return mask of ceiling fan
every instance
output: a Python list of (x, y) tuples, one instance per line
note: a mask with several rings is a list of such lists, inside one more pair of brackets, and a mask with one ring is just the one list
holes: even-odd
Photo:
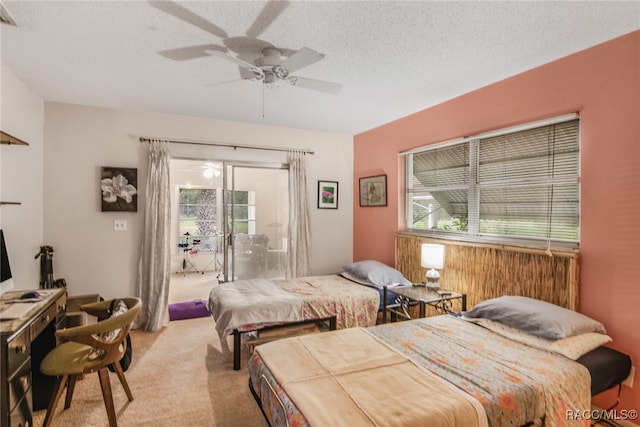
[[(190, 46), (160, 51), (161, 55), (173, 60), (181, 61), (208, 56), (215, 56), (239, 65), (241, 78), (237, 80), (261, 81), (266, 88), (277, 87), (284, 83), (295, 86), (332, 94), (338, 93), (341, 89), (341, 84), (297, 76), (290, 74), (323, 59), (324, 55), (306, 47), (296, 50), (276, 47), (258, 38), (289, 5), (289, 1), (275, 0), (268, 1), (253, 23), (243, 36), (230, 37), (222, 28), (189, 10), (177, 2), (150, 0), (150, 5), (221, 39), (223, 45), (209, 44)], [(235, 52), (236, 56), (228, 55), (229, 51)]]
[(218, 57), (234, 63), (252, 73), (250, 77), (239, 79), (243, 80), (262, 81), (267, 88), (272, 88), (277, 87), (284, 83), (294, 86), (310, 89), (326, 93), (335, 94), (341, 90), (341, 85), (337, 83), (313, 79), (292, 75), (291, 73), (319, 61), (323, 59), (324, 55), (306, 47), (300, 49), (287, 58), (283, 58), (281, 51), (274, 47), (267, 47), (262, 49), (262, 55), (255, 60), (253, 64), (238, 58), (231, 56), (219, 51), (207, 51), (210, 55)]
[(219, 163), (207, 162), (202, 167), (202, 173), (205, 178), (210, 178), (210, 179), (214, 177), (216, 178), (220, 176), (222, 172), (222, 164)]

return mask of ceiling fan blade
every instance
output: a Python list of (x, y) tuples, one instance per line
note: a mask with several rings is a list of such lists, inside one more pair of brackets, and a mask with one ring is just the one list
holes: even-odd
[(219, 82), (211, 83), (204, 85), (207, 87), (212, 87), (225, 85), (234, 84), (250, 81), (251, 80), (241, 79), (236, 79), (232, 80), (228, 80)]
[(209, 54), (234, 63), (255, 73), (256, 74), (263, 75), (263, 71), (259, 67), (255, 65), (235, 57), (226, 54), (219, 51), (208, 51)]
[(276, 0), (269, 0), (267, 3), (246, 33), (247, 36), (253, 38), (258, 38), (271, 24), (289, 5), (290, 1)]
[(223, 39), (228, 37), (227, 32), (204, 18), (192, 12), (176, 2), (165, 0), (150, 0), (149, 4), (154, 7), (183, 21), (195, 26), (207, 32)]
[(209, 51), (215, 51), (226, 52), (229, 50), (225, 47), (212, 44), (204, 44), (206, 45), (201, 45), (185, 47), (164, 50), (157, 52), (161, 55), (167, 58), (177, 61), (181, 61), (193, 59), (210, 56)]
[(281, 66), (290, 72), (293, 72), (307, 66), (319, 61), (323, 59), (324, 55), (306, 47), (303, 47), (286, 59), (279, 64)]
[(336, 83), (295, 76), (292, 76), (287, 79), (290, 85), (304, 88), (318, 91), (331, 94), (336, 94), (340, 92), (342, 85), (338, 83)]

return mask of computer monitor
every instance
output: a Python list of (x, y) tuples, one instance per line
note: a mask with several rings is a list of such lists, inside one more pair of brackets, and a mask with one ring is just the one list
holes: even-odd
[(4, 230), (0, 229), (0, 293), (2, 293), (13, 288), (14, 286), (10, 265), (3, 231)]

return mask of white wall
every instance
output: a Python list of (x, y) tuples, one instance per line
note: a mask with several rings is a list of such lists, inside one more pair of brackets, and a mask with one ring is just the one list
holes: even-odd
[[(98, 293), (107, 298), (135, 293), (145, 198), (144, 194), (147, 171), (147, 145), (137, 142), (137, 136), (144, 136), (279, 147), (308, 148), (316, 152), (309, 159), (308, 187), (312, 229), (312, 273), (319, 274), (335, 272), (352, 259), (352, 191), (353, 139), (351, 135), (315, 132), (175, 115), (130, 112), (52, 103), (45, 106), (44, 147), (44, 240), (55, 249), (55, 276), (66, 278), (70, 294)], [(99, 170), (103, 166), (138, 167), (139, 204), (137, 213), (100, 212)], [(286, 162), (286, 153), (216, 147), (196, 147), (189, 145), (171, 145), (172, 156), (281, 163)], [(317, 180), (339, 181), (339, 210), (317, 210)], [(128, 232), (113, 232), (113, 219), (125, 219), (128, 223)]]
[(15, 289), (38, 289), (40, 280), (39, 261), (34, 259), (43, 243), (43, 204), (42, 200), (43, 186), (43, 141), (44, 101), (28, 87), (7, 67), (2, 65), (0, 69), (0, 127), (3, 131), (28, 142), (30, 146), (0, 145), (0, 200), (20, 202), (22, 205), (7, 205), (0, 207), (0, 226), (4, 231)]

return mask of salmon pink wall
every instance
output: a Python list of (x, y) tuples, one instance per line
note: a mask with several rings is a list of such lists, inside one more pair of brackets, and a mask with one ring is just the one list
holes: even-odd
[[(640, 365), (640, 285), (640, 30), (494, 84), (358, 135), (354, 139), (354, 194), (358, 195), (358, 178), (384, 173), (388, 175), (388, 207), (359, 207), (356, 199), (354, 207), (354, 260), (374, 259), (394, 265), (394, 234), (402, 228), (404, 179), (399, 151), (573, 112), (580, 113), (581, 165), (581, 272), (580, 311), (603, 322), (613, 340), (612, 346), (631, 355), (635, 365)], [(640, 409), (640, 377), (636, 376), (634, 389), (624, 388), (620, 409)], [(610, 401), (610, 396), (600, 396), (594, 403), (606, 406)]]

